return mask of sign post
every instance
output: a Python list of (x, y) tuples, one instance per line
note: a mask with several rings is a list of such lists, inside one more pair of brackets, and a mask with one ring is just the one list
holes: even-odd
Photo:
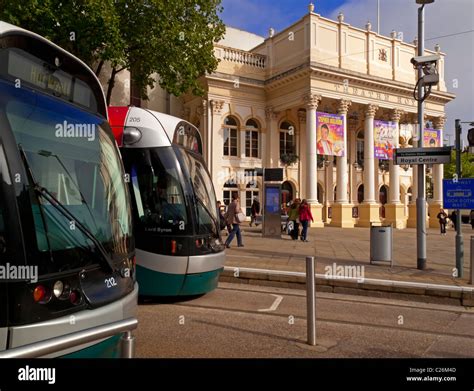
[(394, 165), (409, 165), (436, 164), (445, 164), (451, 162), (451, 147), (435, 147), (431, 148), (398, 148), (394, 149)]
[(474, 209), (474, 178), (455, 178), (453, 179), (443, 179), (443, 203), (446, 208), (456, 210), (457, 214), (455, 225), (456, 225), (456, 263), (457, 277), (462, 278), (463, 276), (463, 263), (464, 249), (462, 235), (462, 228), (461, 209)]

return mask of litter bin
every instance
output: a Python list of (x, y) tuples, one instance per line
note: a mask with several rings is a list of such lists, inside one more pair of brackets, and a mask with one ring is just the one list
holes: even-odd
[(383, 226), (381, 225), (371, 225), (370, 230), (370, 263), (377, 262), (390, 262), (391, 268), (393, 264), (393, 227), (390, 225)]

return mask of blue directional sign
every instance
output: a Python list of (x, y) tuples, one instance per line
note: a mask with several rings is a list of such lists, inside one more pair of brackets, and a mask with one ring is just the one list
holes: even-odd
[(458, 179), (443, 179), (443, 204), (445, 208), (452, 209), (474, 209), (474, 178), (462, 178)]

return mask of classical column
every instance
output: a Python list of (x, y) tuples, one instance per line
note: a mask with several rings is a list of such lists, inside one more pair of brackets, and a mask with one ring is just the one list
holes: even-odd
[[(417, 186), (418, 182), (417, 177), (417, 165), (412, 165), (412, 171), (411, 200), (408, 206), (408, 214), (407, 227), (412, 228), (416, 228), (416, 222), (417, 218), (416, 213)], [(423, 137), (418, 134), (419, 130), (418, 129), (418, 119), (416, 115), (412, 122), (414, 126), (414, 134), (413, 138), (417, 137)], [(413, 141), (415, 148), (418, 141), (414, 140)]]
[(224, 101), (220, 100), (210, 100), (211, 114), (211, 129), (209, 141), (210, 149), (211, 149), (209, 154), (210, 158), (210, 162), (208, 166), (217, 194), (220, 194), (224, 183), (217, 182), (224, 177), (219, 175), (219, 171), (222, 169), (224, 137), (222, 125), (222, 120), (221, 116), (224, 104)]
[(317, 150), (316, 127), (316, 111), (322, 96), (315, 94), (309, 94), (305, 96), (306, 109), (306, 168), (306, 198), (311, 207), (314, 223), (312, 226), (323, 226), (322, 217), (322, 205), (318, 203), (317, 188)]
[[(439, 227), (439, 223), (436, 217), (440, 209), (443, 205), (443, 187), (444, 167), (442, 164), (433, 165), (432, 171), (433, 187), (433, 199), (429, 206), (429, 227)], [(433, 123), (435, 129), (439, 130), (440, 134), (440, 146), (444, 145), (443, 144), (443, 129), (446, 121), (446, 117), (441, 116), (436, 118)]]
[(375, 198), (375, 171), (374, 148), (374, 122), (375, 114), (378, 109), (378, 105), (370, 104), (366, 106), (365, 118), (364, 141), (364, 203), (358, 208), (360, 209), (358, 226), (369, 227), (371, 223), (380, 221), (379, 214), (379, 206)]
[(299, 156), (298, 163), (298, 193), (297, 197), (300, 198), (302, 194), (306, 194), (305, 182), (305, 178), (303, 176), (303, 167), (305, 167), (306, 162), (306, 158), (305, 154), (303, 150), (303, 138), (307, 135), (302, 133), (306, 127), (306, 112), (303, 108), (298, 110), (299, 127), (300, 131), (299, 130), (298, 144), (298, 148), (297, 155)]
[(354, 221), (352, 217), (352, 209), (353, 205), (349, 202), (348, 196), (349, 174), (347, 161), (349, 153), (348, 142), (347, 115), (348, 109), (351, 104), (351, 101), (343, 99), (339, 101), (338, 114), (343, 115), (344, 141), (344, 156), (337, 157), (337, 188), (336, 201), (332, 208), (332, 216), (331, 225), (341, 227), (349, 228), (354, 227)]
[[(389, 201), (387, 205), (385, 205), (385, 222), (392, 224), (394, 228), (402, 229), (406, 227), (405, 208), (404, 204), (400, 201), (400, 167), (394, 164), (394, 160), (389, 160)], [(403, 113), (400, 109), (393, 109), (390, 116), (390, 120), (396, 124), (395, 133), (394, 149), (399, 147), (399, 126), (400, 118)]]
[(209, 166), (209, 151), (211, 148), (209, 137), (207, 122), (207, 100), (202, 100), (200, 105), (196, 108), (196, 113), (199, 118), (199, 131), (201, 136), (202, 142), (203, 153), (203, 157), (207, 165)]
[(265, 167), (272, 168), (278, 167), (279, 155), (279, 136), (277, 128), (277, 114), (272, 107), (267, 107), (265, 110), (267, 126), (266, 127), (266, 146), (265, 150), (266, 154), (265, 160)]

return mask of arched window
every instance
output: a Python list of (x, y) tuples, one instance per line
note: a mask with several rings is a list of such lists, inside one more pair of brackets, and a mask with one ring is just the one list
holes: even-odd
[(408, 202), (411, 203), (413, 199), (412, 188), (413, 187), (409, 187), (408, 191), (407, 189), (408, 198)]
[(362, 183), (358, 188), (357, 192), (357, 196), (358, 202), (359, 204), (363, 203), (364, 199), (364, 186)]
[(238, 186), (233, 181), (229, 181), (224, 184), (223, 195), (223, 201), (224, 205), (228, 206), (232, 201), (232, 198), (234, 195), (238, 195)]
[(250, 183), (247, 185), (246, 192), (246, 214), (247, 216), (251, 216), (251, 209), (254, 199), (256, 199), (260, 202), (259, 195), (259, 191), (258, 187), (256, 187), (254, 183)]
[(280, 126), (280, 156), (290, 154), (295, 154), (296, 152), (295, 133), (295, 129), (293, 125), (288, 121), (284, 121)]
[(382, 185), (380, 188), (379, 193), (379, 202), (383, 205), (387, 203), (388, 192), (388, 188), (386, 185)]
[(286, 205), (288, 203), (293, 200), (294, 191), (293, 190), (293, 185), (288, 181), (286, 181), (282, 183), (281, 194), (282, 192), (282, 203)]
[(321, 204), (325, 203), (324, 202), (324, 191), (323, 187), (319, 182), (317, 185), (318, 198), (318, 202)]
[(238, 156), (238, 121), (232, 116), (225, 117), (223, 131), (224, 129), (224, 143), (223, 156)]
[(257, 122), (253, 119), (249, 119), (246, 123), (245, 136), (245, 156), (250, 157), (259, 158), (259, 127)]
[(364, 132), (365, 131), (361, 130), (357, 133), (356, 144), (356, 152), (357, 162), (358, 166), (363, 168), (364, 162)]

